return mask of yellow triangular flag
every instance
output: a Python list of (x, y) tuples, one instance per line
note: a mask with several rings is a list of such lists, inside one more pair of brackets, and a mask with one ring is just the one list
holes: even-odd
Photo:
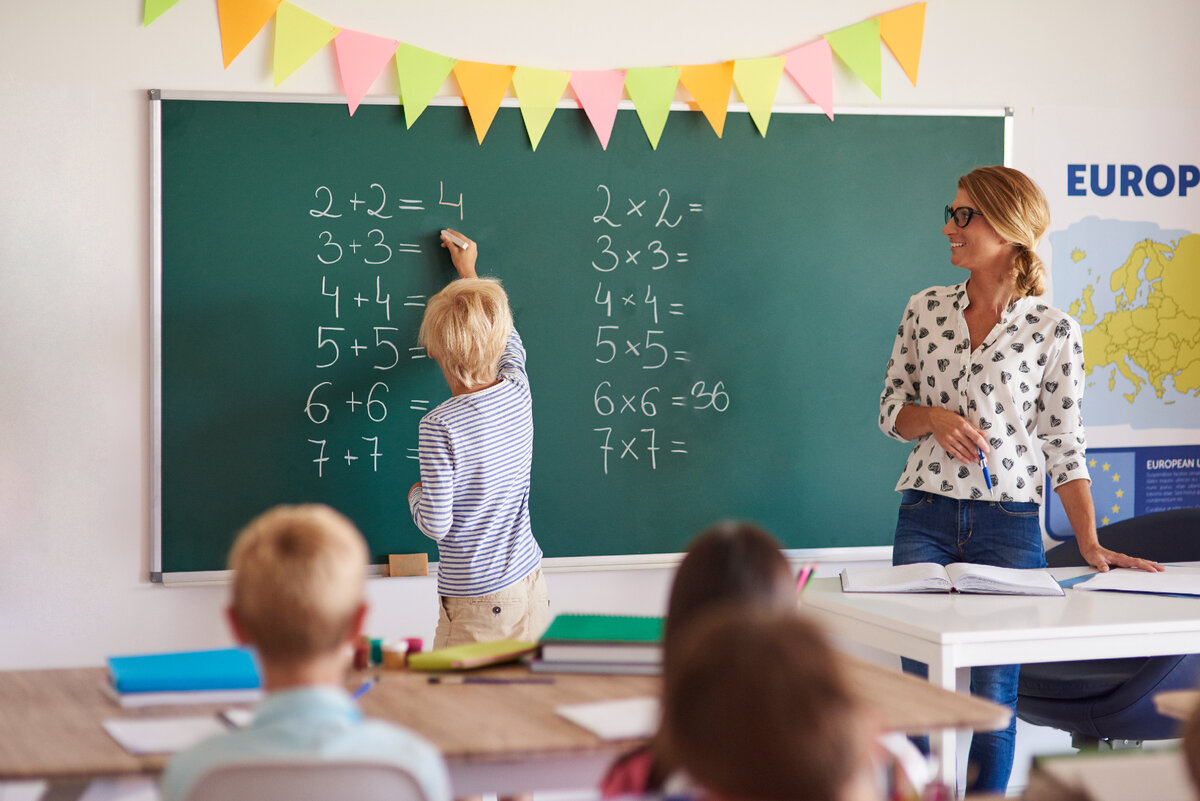
[(676, 67), (660, 67), (658, 68), (631, 68), (626, 71), (625, 88), (633, 104), (653, 149), (656, 149), (667, 121), (681, 70)]
[(679, 81), (691, 95), (719, 138), (722, 136), (733, 80), (734, 63), (730, 61), (714, 64), (685, 66), (681, 68)]
[(237, 56), (261, 30), (274, 14), (281, 0), (217, 0), (219, 21), (224, 65), (227, 68)]
[(483, 140), (506, 93), (515, 67), (468, 61), (458, 61), (453, 68), (464, 102), (467, 107), (480, 144)]
[(765, 137), (773, 105), (786, 60), (784, 57), (767, 57), (752, 59), (739, 59), (734, 62), (733, 81), (761, 135)]
[(880, 23), (878, 18), (873, 18), (824, 35), (836, 56), (870, 88), (877, 97), (881, 97)]
[(145, 0), (144, 5), (144, 27), (149, 25), (159, 17), (159, 16), (178, 2), (178, 0)]
[(879, 16), (880, 35), (899, 63), (914, 86), (916, 86), (923, 39), (926, 6), (926, 2), (919, 2)]
[(339, 31), (337, 27), (287, 1), (283, 0), (276, 13), (276, 19), (273, 64), (274, 85), (277, 86), (336, 36)]
[(518, 66), (512, 74), (512, 84), (520, 105), (522, 115), (533, 149), (535, 150), (565, 90), (571, 73)]
[(400, 44), (394, 58), (407, 129), (411, 127), (438, 91), (452, 70), (457, 60), (453, 58), (407, 44)]

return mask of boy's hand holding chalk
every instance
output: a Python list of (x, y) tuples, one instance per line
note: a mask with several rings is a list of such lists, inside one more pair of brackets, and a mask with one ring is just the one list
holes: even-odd
[(461, 233), (452, 229), (442, 229), (440, 233), (442, 244), (449, 252), (453, 264), (461, 278), (472, 278), (476, 277), (475, 265), (478, 249), (471, 240)]

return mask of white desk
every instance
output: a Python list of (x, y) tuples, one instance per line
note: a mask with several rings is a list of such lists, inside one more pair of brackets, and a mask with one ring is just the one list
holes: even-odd
[[(1113, 592), (1066, 591), (1066, 597), (1042, 597), (954, 594), (842, 593), (839, 578), (814, 579), (803, 595), (802, 609), (824, 625), (832, 635), (928, 663), (930, 681), (945, 689), (956, 690), (959, 670), (965, 673), (971, 666), (1159, 655), (1200, 652), (1200, 599)], [(941, 780), (951, 785), (955, 780), (955, 731), (946, 729), (932, 737), (932, 747), (939, 760)], [(1060, 579), (1092, 572), (1086, 568), (1058, 568), (1050, 571)]]

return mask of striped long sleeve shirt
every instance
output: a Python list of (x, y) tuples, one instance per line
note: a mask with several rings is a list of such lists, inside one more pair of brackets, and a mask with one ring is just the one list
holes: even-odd
[(417, 527), (439, 543), (438, 588), (440, 595), (466, 597), (490, 594), (518, 582), (538, 566), (543, 555), (530, 527), (529, 498), (533, 435), (532, 405), (521, 339), (514, 329), (499, 364), (500, 383), (485, 389), (449, 398), (427, 414), (419, 424), (419, 457), (421, 484), (409, 494), (409, 505)]

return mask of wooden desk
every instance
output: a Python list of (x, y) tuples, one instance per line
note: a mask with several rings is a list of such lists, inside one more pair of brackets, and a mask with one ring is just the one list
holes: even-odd
[[(1159, 655), (1200, 652), (1200, 606), (1195, 599), (1145, 594), (1067, 590), (1065, 597), (1044, 597), (958, 594), (842, 593), (838, 578), (813, 579), (804, 593), (802, 609), (834, 635), (928, 663), (930, 682), (952, 691), (971, 666)], [(940, 780), (952, 786), (955, 778), (955, 734), (949, 730), (934, 735), (932, 744), (940, 759)], [(1058, 579), (1090, 573), (1090, 568), (1057, 568), (1050, 571)]]
[[(384, 671), (380, 682), (360, 700), (366, 714), (408, 726), (434, 743), (445, 755), (456, 797), (489, 792), (511, 793), (540, 790), (594, 787), (612, 759), (638, 741), (605, 742), (555, 714), (555, 707), (566, 704), (658, 694), (658, 677), (557, 675), (553, 684), (472, 685), (468, 684), (429, 684), (425, 674)], [(100, 726), (103, 720), (119, 717), (170, 716), (214, 710), (210, 707), (119, 709), (99, 690), (103, 668), (0, 672), (0, 782), (44, 778), (62, 782), (125, 774), (157, 774), (168, 757), (128, 755)], [(943, 727), (989, 729), (1007, 725), (1009, 710), (981, 699), (952, 693), (896, 671), (846, 657), (849, 682), (892, 730), (919, 732)], [(524, 667), (514, 666), (489, 670), (487, 675), (528, 675)], [(355, 675), (348, 686), (357, 686), (360, 677)]]

